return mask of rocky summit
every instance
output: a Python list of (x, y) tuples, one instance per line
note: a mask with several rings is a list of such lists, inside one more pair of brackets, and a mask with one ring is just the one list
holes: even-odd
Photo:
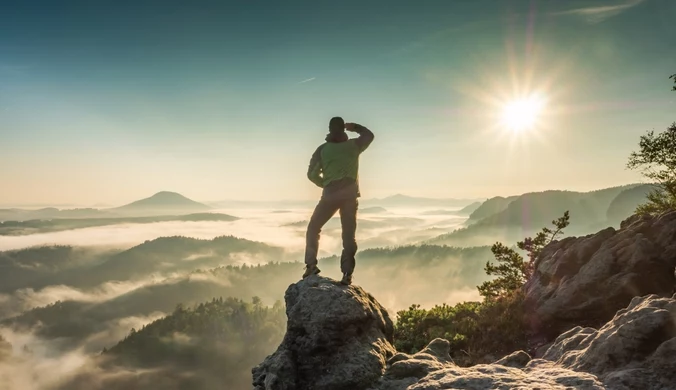
[(358, 286), (344, 286), (333, 280), (315, 275), (290, 286), (285, 293), (286, 312), (288, 318), (287, 331), (279, 349), (253, 370), (254, 389), (259, 390), (286, 390), (307, 389), (348, 390), (369, 388), (383, 375), (387, 360), (396, 353), (392, 345), (394, 329), (393, 324), (386, 310), (369, 294)]

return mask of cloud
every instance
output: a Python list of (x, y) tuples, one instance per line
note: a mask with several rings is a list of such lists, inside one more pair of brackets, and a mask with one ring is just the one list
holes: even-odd
[(17, 315), (24, 311), (54, 303), (58, 301), (70, 301), (92, 303), (97, 303), (106, 301), (117, 297), (141, 287), (158, 284), (166, 280), (155, 276), (151, 276), (144, 280), (134, 281), (117, 281), (107, 282), (93, 289), (78, 289), (70, 286), (62, 285), (51, 285), (38, 290), (31, 288), (25, 288), (19, 289), (10, 294), (0, 294), (0, 318), (5, 318)]
[(141, 329), (146, 325), (164, 317), (168, 314), (160, 311), (156, 311), (145, 315), (141, 315), (119, 318), (109, 321), (105, 324), (105, 328), (87, 337), (78, 348), (83, 352), (91, 354), (96, 352), (100, 352), (103, 348), (109, 348), (127, 336), (132, 328)]
[[(187, 275), (183, 273), (152, 275), (144, 279), (100, 283), (97, 287), (78, 288), (63, 281), (41, 288), (22, 288), (0, 296), (0, 310), (21, 310), (61, 300), (79, 304), (66, 306), (66, 311), (51, 312), (31, 322), (0, 326), (0, 333), (13, 347), (9, 355), (0, 348), (0, 389), (73, 390), (161, 388), (171, 390), (183, 388), (221, 388), (224, 382), (220, 371), (176, 365), (171, 361), (152, 368), (122, 365), (99, 352), (105, 347), (109, 348), (128, 335), (131, 328), (140, 329), (145, 325), (168, 314), (178, 301), (191, 305), (219, 296), (247, 298), (255, 295), (270, 303), (282, 297), (287, 286), (298, 278), (302, 271), (301, 264), (274, 264), (269, 273), (264, 270), (204, 272)], [(475, 286), (485, 280), (482, 268), (489, 249), (481, 251), (439, 253), (435, 250), (365, 255), (358, 260), (356, 282), (373, 293), (392, 315), (414, 303), (427, 307), (444, 302), (450, 304), (479, 298)], [(229, 223), (164, 223), (95, 228), (39, 235), (38, 242), (66, 242), (74, 244), (117, 244), (174, 234), (197, 235), (205, 238), (232, 233), (252, 239), (275, 242), (287, 248), (304, 245), (305, 224), (283, 227), (290, 222), (308, 218), (311, 209), (272, 214), (267, 210), (247, 210), (245, 219)], [(396, 246), (422, 234), (437, 234), (436, 229), (450, 229), (466, 220), (445, 215), (426, 215), (425, 210), (399, 209), (376, 215), (362, 217), (359, 233), (362, 250), (369, 246), (369, 241)], [(323, 233), (321, 245), (323, 251), (339, 253), (340, 243), (339, 223), (334, 220)], [(195, 251), (177, 257), (177, 261), (191, 267), (215, 253)], [(245, 370), (233, 369), (231, 388), (244, 388), (243, 381), (250, 387), (250, 365)], [(225, 358), (233, 356), (252, 357), (245, 347), (236, 343), (216, 350)], [(259, 264), (266, 261), (264, 255), (237, 253), (230, 259), (237, 264)], [(339, 259), (322, 259), (323, 275), (340, 278)], [(172, 346), (185, 345), (196, 341), (189, 336), (177, 333), (170, 336)], [(90, 267), (91, 262), (77, 262), (78, 267)], [(12, 241), (0, 244), (11, 246), (26, 242)]]
[(304, 80), (298, 83), (301, 84), (302, 84), (310, 82), (315, 80), (317, 78), (315, 77), (311, 77), (313, 78), (309, 78)]
[[(125, 224), (19, 236), (0, 236), (0, 251), (11, 250), (43, 245), (65, 245), (128, 248), (159, 237), (177, 235), (203, 239), (210, 239), (223, 235), (233, 235), (237, 237), (261, 242), (284, 248), (289, 258), (295, 259), (302, 255), (305, 244), (306, 222), (290, 225), (295, 222), (307, 220), (312, 213), (312, 209), (295, 209), (285, 213), (270, 213), (269, 209), (244, 209), (236, 211), (242, 218), (236, 221), (226, 222), (216, 221), (188, 222), (176, 221), (147, 224)], [(429, 238), (426, 229), (435, 228), (451, 231), (460, 226), (466, 218), (452, 218), (443, 215), (431, 216), (422, 214), (426, 209), (400, 209), (376, 216), (362, 216), (358, 225), (358, 239), (361, 243), (360, 248), (389, 245), (403, 245)], [(340, 224), (337, 217), (323, 228), (320, 248), (322, 257), (341, 252)], [(257, 264), (267, 259), (248, 258), (233, 261), (237, 264)], [(199, 261), (199, 253), (184, 260)], [(219, 210), (217, 211), (232, 214), (233, 210)]]
[(291, 231), (279, 229), (279, 224), (273, 224), (271, 219), (256, 218), (231, 222), (165, 222), (149, 224), (127, 224), (71, 230), (51, 233), (44, 233), (21, 236), (4, 236), (0, 238), (0, 250), (12, 250), (41, 245), (60, 245), (101, 246), (121, 248), (128, 248), (159, 237), (165, 237), (178, 235), (203, 239), (211, 239), (223, 235), (234, 235), (238, 237), (258, 240), (273, 245), (300, 248), (301, 244), (300, 240), (295, 238)]
[(558, 15), (573, 15), (582, 17), (589, 23), (593, 24), (602, 22), (609, 18), (617, 15), (646, 1), (647, 0), (625, 0), (625, 1), (612, 5), (607, 5), (578, 8), (556, 13)]
[[(104, 369), (99, 366), (103, 359), (98, 353), (103, 346), (110, 346), (126, 336), (131, 327), (139, 329), (146, 324), (164, 316), (164, 313), (154, 313), (148, 316), (129, 317), (111, 321), (106, 330), (94, 335), (75, 348), (68, 350), (63, 350), (59, 340), (51, 340), (39, 337), (32, 332), (21, 332), (8, 328), (0, 328), (0, 335), (12, 346), (8, 356), (0, 356), (0, 390), (21, 390), (28, 389), (35, 390), (61, 388), (76, 389), (113, 388), (107, 382), (116, 383), (125, 378), (132, 383), (140, 376), (153, 371), (136, 368), (132, 371), (116, 368)], [(85, 374), (91, 379), (84, 384), (76, 382), (71, 385), (69, 380)], [(152, 388), (151, 383), (144, 386), (135, 388)], [(160, 376), (152, 376), (156, 381)], [(114, 388), (133, 388), (128, 386)]]

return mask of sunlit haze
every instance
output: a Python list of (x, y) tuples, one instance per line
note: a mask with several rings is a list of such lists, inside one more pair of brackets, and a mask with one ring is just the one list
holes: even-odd
[[(624, 1), (560, 1), (486, 1), (465, 2), (433, 1), (420, 8), (408, 1), (388, 1), (387, 10), (373, 2), (345, 1), (319, 8), (314, 2), (218, 3), (17, 2), (0, 4), (0, 172), (1, 205), (62, 204), (85, 205), (119, 205), (168, 189), (200, 201), (295, 199), (314, 199), (319, 192), (304, 176), (311, 153), (324, 139), (329, 118), (337, 114), (374, 130), (378, 140), (362, 158), (362, 196), (370, 198), (402, 193), (416, 196), (480, 198), (550, 189), (588, 190), (639, 181), (637, 173), (624, 169), (627, 156), (635, 147), (638, 136), (673, 120), (673, 99), (666, 84), (676, 62), (674, 18), (676, 2), (668, 0)], [(535, 94), (547, 100), (541, 111), (528, 97)], [(528, 134), (514, 141), (515, 132)]]

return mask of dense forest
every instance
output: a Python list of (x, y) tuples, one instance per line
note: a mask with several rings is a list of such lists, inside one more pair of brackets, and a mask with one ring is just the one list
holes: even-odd
[(219, 297), (192, 307), (186, 308), (180, 305), (170, 315), (149, 324), (138, 330), (132, 329), (130, 334), (116, 345), (103, 352), (105, 364), (134, 368), (149, 368), (168, 367), (185, 375), (178, 387), (207, 389), (212, 388), (222, 388), (226, 383), (235, 388), (245, 388), (250, 382), (250, 369), (268, 355), (281, 341), (286, 329), (286, 318), (283, 303), (277, 302), (273, 307), (266, 307), (256, 297), (250, 303), (231, 298), (224, 299)]

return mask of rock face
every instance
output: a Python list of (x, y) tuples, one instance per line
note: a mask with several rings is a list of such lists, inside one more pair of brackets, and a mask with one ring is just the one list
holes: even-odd
[(671, 298), (667, 298), (651, 295), (634, 298), (628, 307), (617, 312), (614, 318), (599, 330), (577, 327), (561, 335), (544, 355), (544, 359), (556, 362), (559, 365), (577, 371), (585, 371), (596, 375), (610, 388), (619, 390), (640, 389), (676, 389), (676, 312), (676, 294)]
[(532, 337), (542, 343), (554, 340), (560, 334), (576, 326), (588, 327), (599, 327), (612, 318), (617, 311), (627, 306), (634, 297), (652, 294), (672, 296), (676, 282), (674, 271), (676, 264), (676, 211), (655, 218), (635, 216), (623, 222), (619, 230), (609, 228), (590, 236), (568, 238), (552, 243), (545, 248), (535, 265), (534, 275), (525, 286), (527, 319)]
[(384, 372), (387, 360), (395, 353), (392, 343), (394, 328), (388, 313), (372, 296), (358, 286), (344, 286), (335, 281), (314, 275), (290, 286), (285, 293), (286, 309), (288, 320), (285, 338), (275, 353), (253, 370), (253, 382), (255, 390), (298, 390), (302, 389), (325, 390), (365, 390), (377, 382)]

